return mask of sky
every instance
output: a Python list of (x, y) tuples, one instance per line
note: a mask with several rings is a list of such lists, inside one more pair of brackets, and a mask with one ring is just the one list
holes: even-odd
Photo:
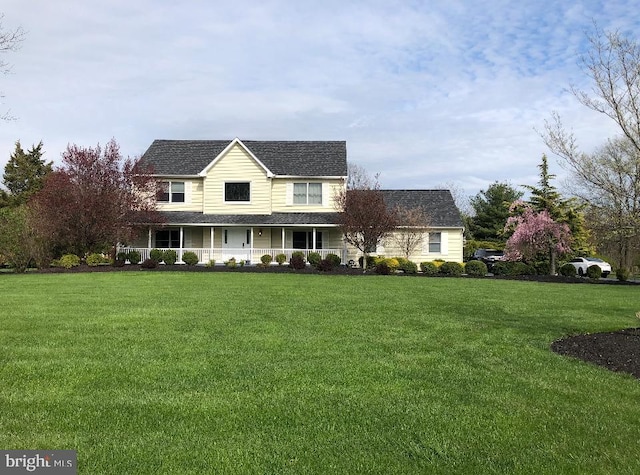
[[(381, 186), (393, 189), (453, 188), (459, 194), (473, 196), (497, 180), (517, 186), (536, 184), (542, 153), (549, 153), (538, 133), (555, 110), (574, 132), (583, 151), (591, 151), (618, 132), (611, 120), (580, 105), (568, 90), (573, 85), (587, 90), (591, 87), (578, 62), (588, 45), (586, 36), (595, 26), (632, 35), (640, 25), (640, 8), (631, 0), (579, 1), (462, 1), (293, 0), (289, 1), (145, 0), (2, 0), (3, 31), (21, 27), (26, 33), (20, 49), (0, 56), (12, 66), (9, 74), (0, 75), (0, 113), (9, 112), (16, 120), (0, 122), (0, 167), (4, 167), (19, 140), (25, 149), (42, 140), (46, 159), (58, 164), (66, 145), (95, 146), (115, 138), (125, 156), (140, 157), (154, 139), (326, 140), (346, 140), (348, 160), (379, 176)], [(559, 188), (566, 173), (550, 154), (550, 172), (557, 175)]]

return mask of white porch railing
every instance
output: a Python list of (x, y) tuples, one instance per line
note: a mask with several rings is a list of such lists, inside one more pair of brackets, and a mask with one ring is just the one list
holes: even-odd
[[(216, 248), (212, 249), (208, 248), (186, 248), (178, 249), (172, 248), (178, 253), (178, 263), (182, 263), (182, 257), (183, 253), (188, 251), (193, 252), (197, 255), (199, 264), (205, 264), (214, 259), (216, 263), (220, 264), (234, 257), (237, 261), (243, 260), (248, 264), (257, 264), (261, 262), (261, 256), (268, 254), (272, 256), (274, 264), (276, 255), (281, 254), (285, 254), (287, 263), (293, 252), (303, 252), (307, 257), (310, 252), (317, 252), (324, 259), (330, 253), (335, 254), (341, 257), (343, 263), (345, 263), (344, 249), (324, 249), (310, 250), (286, 248)], [(142, 261), (150, 257), (150, 253), (151, 249), (138, 247), (123, 247), (118, 250), (122, 252), (128, 252), (134, 250), (140, 253)], [(156, 248), (161, 250), (165, 250), (169, 248)]]

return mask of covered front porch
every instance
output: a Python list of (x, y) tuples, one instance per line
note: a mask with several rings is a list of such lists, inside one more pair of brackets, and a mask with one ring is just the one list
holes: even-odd
[(328, 253), (337, 254), (345, 263), (347, 254), (339, 230), (334, 226), (253, 226), (239, 225), (217, 226), (169, 225), (160, 229), (149, 228), (145, 236), (127, 245), (121, 247), (120, 251), (127, 252), (133, 250), (140, 252), (142, 260), (149, 258), (151, 249), (174, 249), (179, 257), (177, 262), (182, 263), (182, 255), (188, 251), (196, 253), (200, 264), (206, 264), (213, 260), (220, 264), (234, 257), (237, 262), (243, 261), (247, 264), (257, 264), (261, 262), (261, 257), (266, 254), (271, 255), (275, 264), (275, 256), (283, 253), (288, 261), (294, 251), (302, 251), (307, 255), (311, 252), (318, 252), (324, 259)]

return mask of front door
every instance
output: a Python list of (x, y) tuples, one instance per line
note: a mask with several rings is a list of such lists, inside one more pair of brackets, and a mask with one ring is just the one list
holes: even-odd
[(224, 228), (223, 231), (222, 240), (223, 258), (225, 261), (235, 256), (237, 263), (241, 260), (248, 261), (250, 258), (251, 242), (250, 244), (251, 234), (250, 229), (242, 228)]

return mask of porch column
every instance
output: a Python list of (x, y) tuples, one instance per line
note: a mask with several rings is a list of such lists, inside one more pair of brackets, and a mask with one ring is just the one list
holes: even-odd
[(254, 238), (254, 228), (253, 225), (250, 229), (250, 251), (249, 258), (251, 264), (253, 261)]
[(152, 242), (152, 231), (151, 227), (149, 227), (148, 232), (148, 249), (151, 250)]
[(183, 244), (184, 236), (184, 230), (183, 226), (180, 226), (180, 243), (179, 241), (180, 246), (178, 256), (178, 261), (181, 262), (182, 260), (183, 248), (184, 242)]
[(285, 228), (283, 227), (281, 232), (282, 242), (282, 252), (284, 255), (285, 251)]
[(214, 247), (214, 236), (215, 238), (214, 228), (212, 225), (210, 228), (210, 253), (209, 260), (214, 259), (213, 253)]
[(316, 251), (316, 227), (312, 228), (312, 250), (315, 251)]

